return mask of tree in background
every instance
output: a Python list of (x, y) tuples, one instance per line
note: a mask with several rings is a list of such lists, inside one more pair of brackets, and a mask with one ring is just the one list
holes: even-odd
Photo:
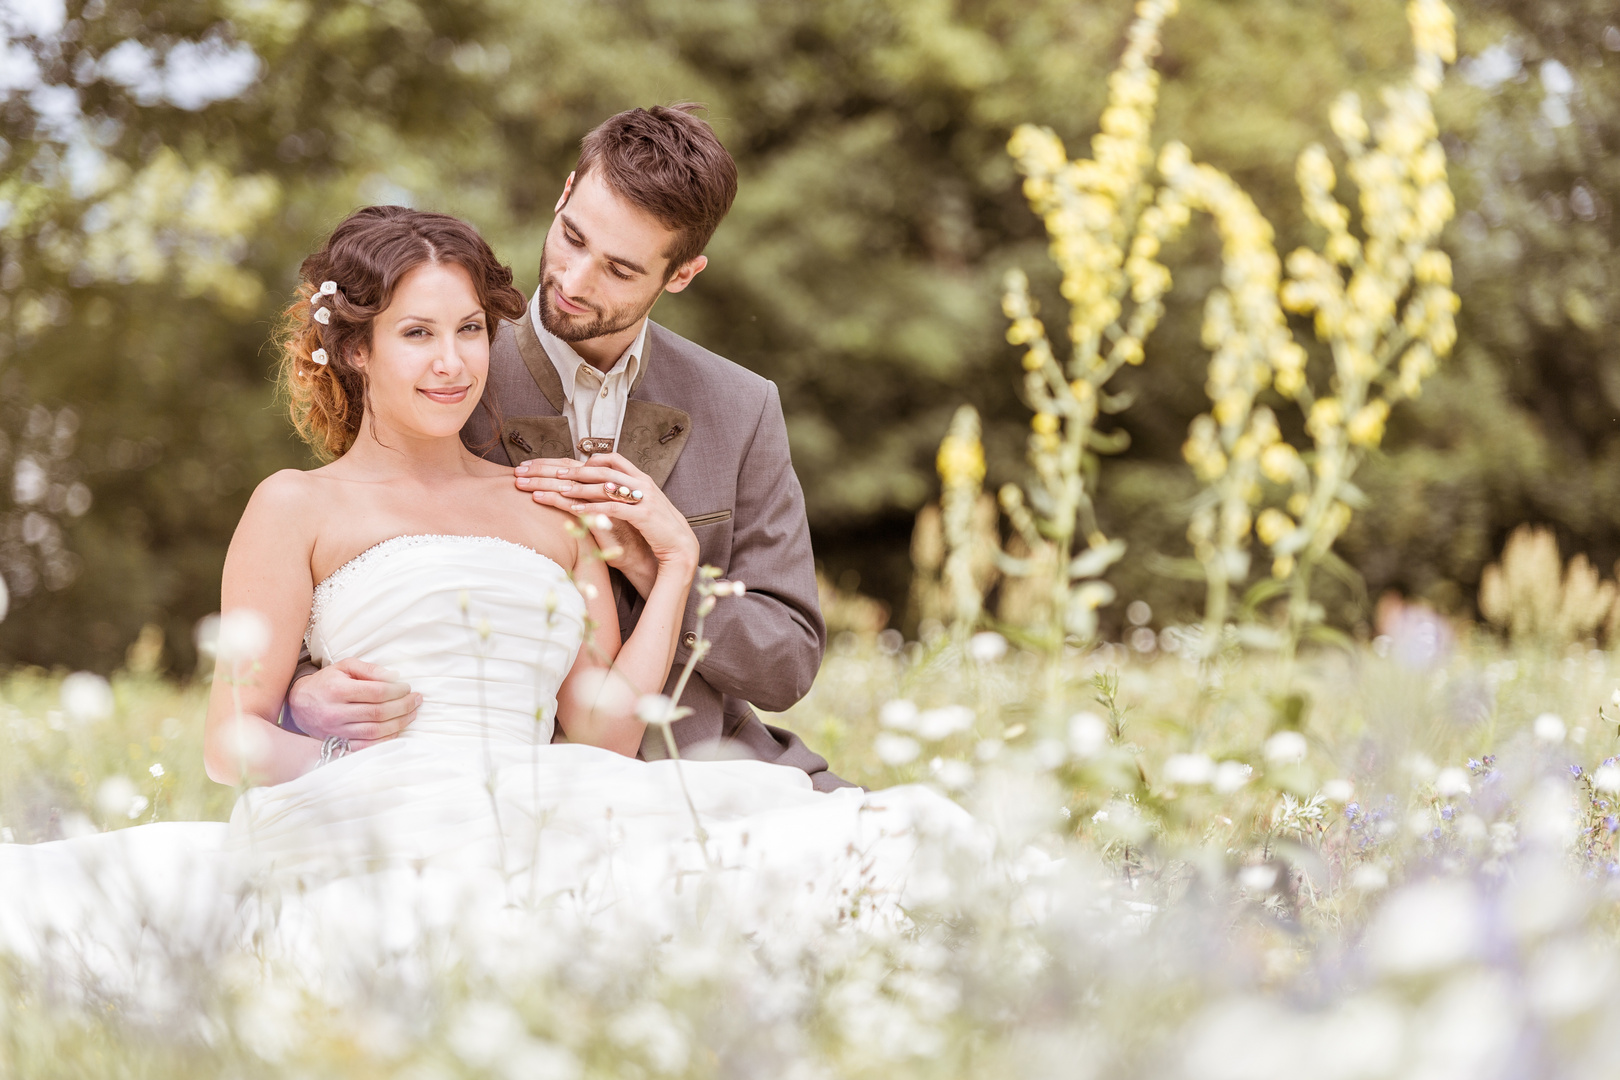
[[(0, 657), (110, 668), (146, 622), (165, 628), (170, 666), (188, 669), (190, 625), (215, 606), (222, 552), (250, 487), (274, 468), (307, 464), (272, 397), (267, 333), (305, 251), (354, 204), (403, 200), (468, 216), (532, 286), (549, 209), (584, 131), (614, 110), (661, 101), (701, 100), (743, 172), (738, 204), (710, 247), (711, 267), (659, 320), (779, 382), (820, 552), (835, 576), (855, 568), (891, 601), (904, 598), (911, 520), (933, 492), (933, 451), (961, 399), (980, 407), (989, 459), (1015, 471), (1027, 412), (1013, 395), (997, 295), (1006, 268), (1040, 265), (1044, 240), (1002, 147), (1017, 122), (1044, 123), (1074, 146), (1089, 140), (1131, 13), (1127, 0), (1081, 6), (1066, 0), (830, 0), (815, 4), (609, 2), (544, 6), (485, 0), (302, 3), (291, 0), (72, 0), (56, 14), (48, 1), (8, 5), (0, 95), (0, 428), (6, 433), (0, 567), (17, 596), (0, 632)], [(1618, 181), (1601, 152), (1614, 133), (1613, 61), (1597, 0), (1556, 7), (1475, 0), (1458, 8), (1468, 82), (1453, 79), (1442, 97), (1442, 127), (1456, 133), (1459, 222), (1451, 239), (1466, 309), (1458, 360), (1391, 431), (1388, 455), (1362, 473), (1376, 505), (1342, 544), (1374, 588), (1395, 584), (1460, 606), (1501, 537), (1522, 518), (1541, 516), (1605, 559), (1620, 548), (1620, 505), (1547, 479), (1609, 468), (1599, 358), (1613, 337), (1591, 267), (1611, 264), (1606, 237)], [(1293, 207), (1293, 161), (1342, 87), (1374, 88), (1410, 61), (1402, 6), (1392, 0), (1351, 0), (1334, 6), (1189, 0), (1165, 39), (1159, 130), (1235, 176), (1262, 206)], [(1097, 509), (1104, 528), (1141, 551), (1185, 552), (1187, 478), (1178, 455), (1188, 421), (1204, 408), (1199, 304), (1220, 266), (1213, 242), (1193, 237), (1145, 367), (1124, 372), (1138, 400), (1124, 419), (1131, 440)], [(1143, 568), (1118, 575), (1124, 595), (1193, 613), (1198, 592)], [(1552, 127), (1542, 102), (1559, 82), (1554, 58), (1569, 77), (1567, 125)], [(1282, 248), (1305, 240), (1303, 219), (1276, 219)], [(1560, 379), (1530, 372), (1531, 355), (1565, 366)], [(1036, 296), (1056, 299), (1056, 278), (1031, 282)]]

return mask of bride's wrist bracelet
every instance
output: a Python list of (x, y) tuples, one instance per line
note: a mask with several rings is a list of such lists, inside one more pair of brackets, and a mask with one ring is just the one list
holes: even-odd
[(349, 739), (336, 736), (330, 736), (324, 740), (317, 763), (317, 767), (323, 766), (336, 758), (340, 758), (348, 754), (351, 750)]

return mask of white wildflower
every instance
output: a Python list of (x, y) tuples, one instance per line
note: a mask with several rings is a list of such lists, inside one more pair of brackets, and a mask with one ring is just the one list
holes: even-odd
[(278, 1062), (305, 1039), (305, 1026), (299, 1018), (301, 999), (295, 990), (278, 983), (269, 983), (254, 987), (251, 993), (245, 996), (238, 1007), (234, 1027), (237, 1034), (251, 1052), (269, 1062)]
[(1561, 940), (1543, 946), (1531, 961), (1528, 980), (1528, 997), (1532, 1010), (1544, 1017), (1555, 1020), (1577, 1016), (1599, 1005), (1610, 991), (1615, 979), (1615, 962), (1610, 950), (1602, 940)]
[(1081, 712), (1072, 716), (1068, 722), (1068, 741), (1071, 752), (1077, 757), (1083, 759), (1095, 756), (1107, 744), (1109, 737), (1109, 726), (1103, 718), (1092, 712)]
[(1374, 967), (1394, 975), (1414, 975), (1440, 970), (1459, 964), (1473, 955), (1480, 943), (1484, 922), (1479, 900), (1472, 886), (1463, 881), (1435, 880), (1408, 887), (1394, 894), (1379, 911), (1369, 932), (1370, 954)]
[(632, 1007), (608, 1025), (608, 1034), (613, 1041), (623, 1047), (640, 1051), (658, 1073), (673, 1074), (685, 1070), (689, 1055), (688, 1039), (666, 1008), (659, 1003), (648, 1001)]
[(1561, 743), (1565, 738), (1566, 726), (1562, 718), (1555, 714), (1549, 712), (1537, 716), (1533, 723), (1533, 732), (1537, 740), (1551, 744)]
[(914, 739), (906, 735), (885, 732), (878, 735), (874, 741), (874, 749), (879, 759), (886, 764), (895, 767), (903, 766), (917, 759), (921, 751), (920, 744)]
[(1388, 874), (1382, 867), (1372, 864), (1363, 864), (1356, 867), (1350, 877), (1350, 884), (1352, 888), (1360, 892), (1368, 893), (1381, 891), (1388, 887), (1389, 881)]
[(1354, 794), (1354, 783), (1347, 779), (1338, 778), (1330, 780), (1323, 784), (1322, 795), (1329, 801), (1342, 804), (1349, 802)]
[(996, 662), (1003, 658), (1008, 650), (1008, 642), (1001, 634), (991, 631), (985, 631), (973, 635), (968, 641), (967, 650), (969, 657), (975, 661), (984, 664)]
[(133, 802), (140, 797), (133, 781), (123, 775), (115, 775), (103, 780), (96, 790), (95, 805), (104, 817), (111, 818), (127, 814)]
[(908, 699), (896, 699), (885, 703), (880, 709), (879, 720), (882, 726), (899, 731), (914, 731), (919, 711), (915, 703)]
[(501, 1073), (505, 1080), (575, 1080), (583, 1075), (583, 1067), (575, 1055), (565, 1047), (533, 1039), (524, 1039), (505, 1056), (501, 1063)]
[(1449, 797), (1471, 793), (1471, 787), (1467, 772), (1460, 767), (1453, 766), (1442, 769), (1435, 780), (1435, 789), (1438, 794)]
[(958, 791), (970, 786), (974, 779), (975, 771), (972, 765), (959, 759), (945, 759), (937, 757), (930, 762), (930, 771), (938, 782), (947, 790)]
[(199, 622), (197, 630), (197, 644), (200, 651), (228, 664), (251, 663), (264, 655), (270, 646), (271, 631), (268, 621), (260, 612), (246, 608), (238, 608), (221, 615), (210, 616)]
[(954, 705), (924, 711), (917, 715), (915, 731), (920, 738), (927, 741), (940, 741), (952, 735), (971, 729), (974, 722), (974, 714), (971, 709), (960, 705)]
[(75, 812), (65, 816), (62, 821), (62, 833), (66, 839), (77, 839), (97, 834), (99, 830), (93, 822), (84, 814)]
[(1238, 874), (1238, 881), (1241, 887), (1250, 892), (1255, 893), (1267, 892), (1275, 885), (1278, 875), (1277, 867), (1267, 864), (1256, 864), (1243, 867)]
[(506, 1003), (492, 1000), (475, 1000), (464, 1004), (448, 1026), (447, 1041), (451, 1050), (467, 1064), (476, 1068), (489, 1066), (519, 1047), (527, 1038), (526, 1027), (521, 1017)]
[(164, 767), (161, 763), (153, 763), (148, 770), (149, 774), (155, 779), (159, 779), (166, 774)]
[(672, 714), (673, 702), (668, 696), (661, 694), (647, 694), (641, 696), (637, 701), (635, 710), (637, 718), (647, 724), (656, 724), (668, 722)]
[(114, 709), (114, 699), (112, 689), (105, 678), (90, 672), (76, 672), (63, 679), (60, 692), (63, 710), (74, 722), (83, 723), (106, 720), (112, 716)]
[(1030, 756), (1036, 767), (1044, 771), (1052, 771), (1062, 766), (1068, 758), (1067, 748), (1060, 740), (1048, 737), (1037, 741), (1031, 749)]
[(1207, 755), (1200, 753), (1180, 753), (1169, 756), (1163, 767), (1163, 778), (1167, 783), (1191, 786), (1199, 786), (1211, 783), (1216, 776), (1216, 765)]
[(1594, 787), (1599, 791), (1612, 794), (1620, 792), (1620, 766), (1612, 765), (1602, 765), (1593, 773), (1592, 780)]
[(1248, 783), (1252, 775), (1252, 766), (1235, 760), (1223, 761), (1217, 766), (1213, 783), (1215, 790), (1222, 794), (1230, 794), (1240, 789)]
[(1291, 730), (1282, 730), (1271, 736), (1266, 742), (1264, 748), (1264, 755), (1268, 763), (1274, 765), (1284, 765), (1297, 763), (1304, 760), (1308, 749), (1307, 742), (1301, 733)]

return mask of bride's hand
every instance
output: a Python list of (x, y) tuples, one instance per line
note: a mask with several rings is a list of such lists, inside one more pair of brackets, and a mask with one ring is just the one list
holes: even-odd
[[(620, 454), (596, 454), (583, 464), (569, 459), (538, 459), (522, 463), (516, 470), (518, 488), (532, 492), (536, 502), (583, 517), (603, 551), (608, 564), (621, 571), (642, 596), (648, 595), (661, 569), (691, 575), (698, 562), (698, 542), (687, 520), (650, 478)], [(643, 493), (640, 502), (624, 502), (609, 495), (609, 489), (624, 487)], [(609, 519), (605, 529), (596, 518), (599, 514)]]

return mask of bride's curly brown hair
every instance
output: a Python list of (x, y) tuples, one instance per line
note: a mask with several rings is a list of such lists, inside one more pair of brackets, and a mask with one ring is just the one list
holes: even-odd
[[(513, 275), (472, 226), (452, 216), (396, 206), (369, 206), (354, 212), (335, 228), (321, 248), (303, 261), (296, 300), (283, 312), (281, 381), (294, 427), (323, 460), (342, 456), (354, 443), (366, 407), (366, 375), (354, 362), (357, 350), (370, 344), (373, 318), (388, 306), (402, 278), (423, 264), (455, 264), (467, 271), (484, 312), (491, 341), (499, 321), (519, 318), (526, 306), (524, 296), (512, 285)], [(321, 295), (322, 283), (336, 282), (336, 294)], [(320, 364), (313, 356), (324, 348), (327, 363)], [(315, 318), (323, 308), (329, 313), (325, 324)]]

